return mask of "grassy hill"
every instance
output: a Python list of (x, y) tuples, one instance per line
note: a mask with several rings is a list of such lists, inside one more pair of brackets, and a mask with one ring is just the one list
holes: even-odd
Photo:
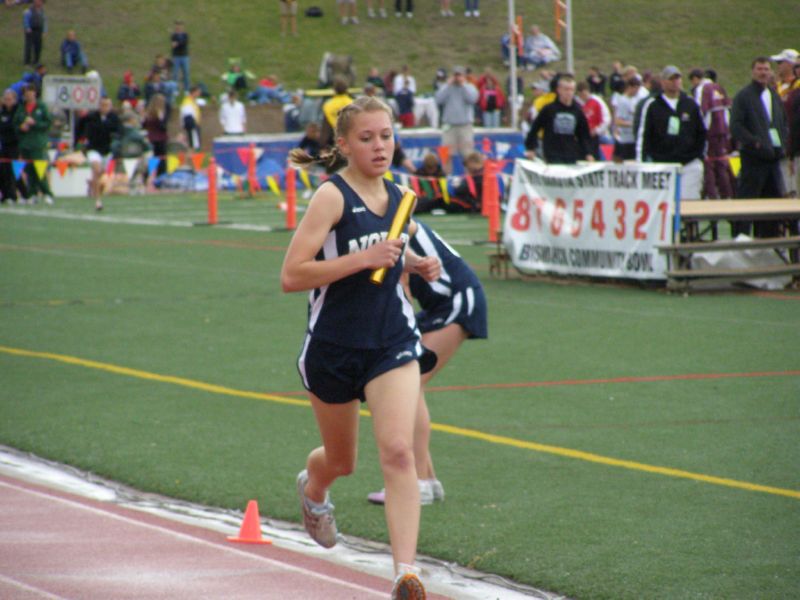
[[(215, 92), (223, 90), (220, 74), (225, 70), (228, 57), (244, 57), (246, 66), (257, 75), (274, 74), (289, 88), (316, 87), (320, 61), (325, 50), (353, 55), (359, 81), (363, 80), (369, 66), (377, 66), (382, 73), (409, 63), (422, 91), (429, 91), (436, 68), (465, 63), (478, 72), (487, 66), (502, 74), (499, 40), (507, 25), (507, 0), (482, 0), (480, 19), (464, 18), (462, 4), (456, 1), (457, 17), (444, 19), (440, 15), (437, 0), (418, 2), (414, 19), (395, 18), (392, 10), (388, 19), (368, 19), (364, 0), (358, 3), (360, 25), (339, 25), (335, 0), (301, 0), (297, 37), (281, 37), (278, 2), (247, 2), (243, 0), (171, 0), (167, 3), (150, 0), (52, 0), (45, 5), (50, 25), (42, 59), (53, 73), (60, 72), (58, 48), (66, 30), (75, 27), (94, 68), (99, 69), (110, 92), (114, 93), (126, 68), (133, 70), (140, 84), (156, 53), (169, 53), (169, 37), (174, 19), (183, 19), (191, 36), (192, 79), (205, 82)], [(656, 70), (669, 62), (685, 69), (697, 66), (716, 68), (724, 85), (734, 91), (748, 81), (750, 60), (757, 55), (778, 53), (783, 48), (797, 46), (796, 3), (791, 0), (766, 0), (755, 5), (747, 0), (717, 0), (713, 2), (632, 0), (573, 0), (574, 46), (576, 73), (584, 75), (589, 65), (596, 64), (607, 72), (613, 59)], [(0, 7), (0, 83), (5, 86), (19, 79), (22, 69), (22, 6)], [(553, 35), (553, 5), (550, 1), (516, 2), (516, 13), (522, 16), (526, 27), (537, 22), (547, 34)], [(307, 18), (301, 13), (313, 4), (325, 11), (322, 18)]]

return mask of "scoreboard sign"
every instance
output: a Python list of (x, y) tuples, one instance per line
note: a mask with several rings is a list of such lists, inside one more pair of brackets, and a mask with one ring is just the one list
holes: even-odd
[(58, 75), (54, 76), (46, 75), (43, 82), (43, 100), (51, 109), (56, 108), (75, 110), (98, 110), (101, 96), (102, 82), (100, 78), (91, 78), (83, 76), (66, 76)]

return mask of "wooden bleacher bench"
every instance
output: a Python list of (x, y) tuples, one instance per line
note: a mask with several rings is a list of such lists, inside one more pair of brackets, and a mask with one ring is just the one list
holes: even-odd
[(800, 236), (762, 238), (746, 241), (687, 242), (658, 246), (658, 250), (668, 256), (667, 284), (670, 289), (689, 289), (692, 281), (711, 280), (718, 282), (734, 282), (757, 278), (764, 278), (789, 275), (795, 277), (800, 275), (800, 263), (788, 261), (781, 255), (781, 259), (787, 261), (782, 265), (740, 268), (733, 269), (729, 268), (691, 268), (691, 259), (693, 254), (700, 252), (742, 251), (756, 249), (772, 249), (776, 251), (780, 249), (800, 250)]

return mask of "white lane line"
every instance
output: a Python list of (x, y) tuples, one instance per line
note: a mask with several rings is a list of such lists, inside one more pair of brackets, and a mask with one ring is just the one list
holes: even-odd
[(63, 504), (105, 517), (120, 521), (124, 523), (158, 532), (175, 538), (211, 548), (267, 564), (334, 584), (350, 588), (377, 597), (385, 597), (385, 593), (299, 567), (258, 555), (238, 550), (229, 546), (214, 543), (156, 525), (142, 522), (106, 511), (57, 496), (0, 481), (0, 486), (6, 487), (35, 496)]
[(6, 583), (12, 586), (22, 590), (36, 594), (44, 598), (52, 600), (68, 600), (66, 598), (52, 594), (44, 590), (26, 584), (22, 582), (0, 574), (0, 582)]

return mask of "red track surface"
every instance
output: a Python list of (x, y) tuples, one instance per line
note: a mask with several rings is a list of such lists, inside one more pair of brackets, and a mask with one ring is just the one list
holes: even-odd
[(48, 598), (115, 599), (201, 599), (294, 598), (298, 600), (388, 598), (391, 583), (387, 580), (272, 545), (253, 545), (228, 542), (221, 533), (173, 521), (143, 512), (85, 498), (0, 475), (0, 598), (20, 600)]

